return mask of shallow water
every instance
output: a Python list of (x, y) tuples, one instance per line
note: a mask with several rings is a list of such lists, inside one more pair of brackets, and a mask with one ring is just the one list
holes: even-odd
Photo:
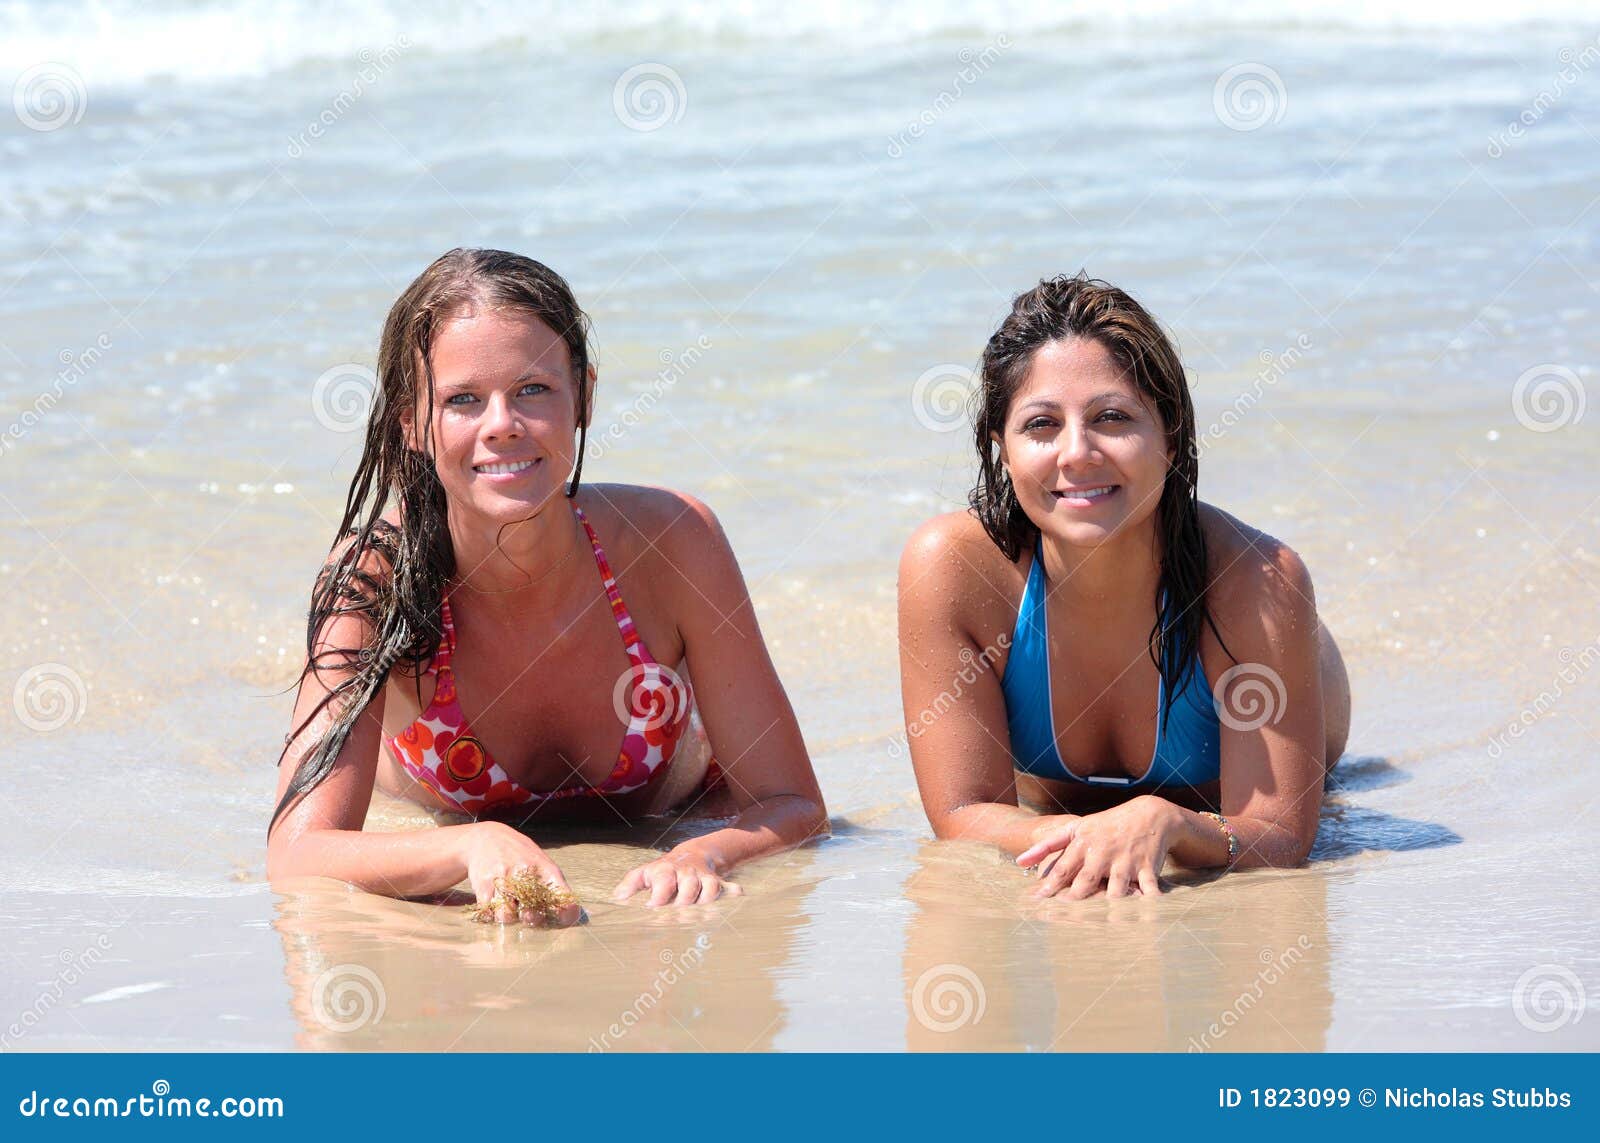
[[(1215, 1049), (1597, 1048), (1600, 1024), (1579, 1018), (1600, 982), (1593, 893), (1600, 504), (1593, 409), (1600, 134), (1597, 33), (1554, 4), (1523, 25), (1417, 7), (1404, 26), (1330, 10), (1289, 27), (1236, 5), (1098, 22), (1021, 7), (987, 23), (942, 12), (771, 31), (691, 7), (672, 19), (641, 8), (607, 26), (513, 25), (482, 11), (440, 28), (400, 4), (372, 4), (336, 35), (294, 8), (240, 55), (179, 50), (225, 7), (174, 4), (112, 13), (99, 41), (61, 41), (34, 8), (0, 14), (6, 78), (44, 59), (77, 63), (83, 117), (43, 132), (0, 116), (0, 581), (15, 601), (0, 624), (7, 840), (0, 848), (0, 1033), (7, 1047)], [(518, 248), (564, 271), (594, 318), (602, 377), (594, 479), (671, 483), (709, 500), (732, 536), (835, 819), (832, 840), (740, 871), (744, 899), (669, 913), (607, 903), (609, 887), (659, 829), (593, 841), (542, 835), (589, 905), (590, 924), (564, 933), (489, 930), (437, 906), (388, 901), (317, 881), (273, 892), (263, 881), (264, 830), (311, 575), (332, 533), (359, 444), (345, 382), (372, 358), (387, 304), (435, 254), (458, 243)], [(1192, 372), (1205, 445), (1202, 495), (1299, 549), (1353, 677), (1355, 728), (1308, 868), (1183, 880), (1161, 900), (1025, 906), (1025, 882), (987, 847), (931, 843), (897, 731), (894, 561), (917, 521), (962, 502), (971, 467), (948, 380), (969, 367), (1014, 291), (1079, 266), (1128, 287), (1174, 330)], [(664, 113), (612, 98), (629, 67), (670, 66)], [(1266, 104), (1229, 103), (1218, 79), (1240, 64)], [(380, 803), (368, 828), (425, 827), (421, 813)]]

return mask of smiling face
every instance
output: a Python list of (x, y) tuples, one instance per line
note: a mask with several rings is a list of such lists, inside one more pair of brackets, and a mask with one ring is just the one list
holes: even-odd
[(1019, 505), (1042, 534), (1075, 546), (1092, 548), (1148, 522), (1160, 504), (1170, 457), (1163, 423), (1105, 347), (1097, 339), (1073, 338), (1048, 342), (1038, 348), (1008, 407), (1003, 433), (997, 436), (1002, 463), (1008, 468)]
[[(478, 517), (491, 524), (526, 519), (562, 490), (574, 463), (579, 390), (572, 373), (569, 349), (561, 337), (540, 319), (519, 311), (471, 306), (440, 322), (435, 334), (431, 358), (435, 381), (432, 438), (435, 466), (453, 512)], [(415, 441), (413, 426), (426, 412), (426, 394), (422, 395), (415, 410), (400, 414), (409, 440)], [(593, 383), (593, 367), (585, 383)]]

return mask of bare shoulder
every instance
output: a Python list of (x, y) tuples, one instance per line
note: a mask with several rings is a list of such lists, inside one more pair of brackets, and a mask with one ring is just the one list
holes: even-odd
[[(354, 574), (349, 581), (350, 588), (363, 591), (382, 590), (391, 574), (398, 551), (401, 527), (398, 509), (390, 509), (379, 517), (355, 558)], [(361, 538), (358, 526), (339, 537), (328, 552), (318, 575), (319, 583), (347, 563), (355, 546)]]
[(729, 546), (719, 520), (707, 504), (690, 494), (660, 486), (624, 484), (587, 485), (578, 492), (578, 503), (603, 534), (607, 534), (633, 558), (649, 560), (653, 556), (664, 557), (676, 563), (698, 564), (706, 558), (728, 552)]
[(1214, 506), (1200, 505), (1202, 531), (1206, 541), (1210, 580), (1206, 601), (1213, 615), (1226, 629), (1280, 634), (1307, 623), (1314, 631), (1317, 619), (1314, 588), (1310, 572), (1300, 555), (1284, 542)]
[(1031, 556), (1025, 551), (1017, 562), (1007, 558), (971, 512), (964, 510), (933, 517), (919, 526), (907, 540), (900, 559), (898, 589), (902, 615), (908, 608), (946, 613), (975, 634), (1005, 622), (1019, 602)]

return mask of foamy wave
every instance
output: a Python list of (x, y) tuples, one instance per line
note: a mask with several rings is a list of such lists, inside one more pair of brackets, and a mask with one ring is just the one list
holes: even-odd
[(1013, 0), (984, 6), (980, 12), (957, 0), (825, 0), (807, 5), (704, 0), (659, 0), (588, 10), (579, 5), (540, 0), (514, 6), (472, 1), (444, 8), (414, 0), (347, 0), (343, 3), (282, 0), (269, 5), (233, 0), (14, 0), (0, 3), (0, 73), (8, 83), (43, 60), (70, 65), (95, 85), (124, 84), (159, 76), (201, 81), (268, 74), (314, 60), (342, 60), (404, 40), (424, 50), (449, 54), (520, 42), (543, 49), (599, 44), (613, 50), (689, 49), (710, 40), (719, 44), (804, 39), (847, 48), (899, 45), (939, 36), (1032, 35), (1065, 29), (1196, 31), (1230, 28), (1297, 26), (1382, 31), (1465, 30), (1519, 23), (1578, 24), (1592, 18), (1591, 0), (1544, 0), (1519, 6), (1514, 16), (1500, 3), (1459, 0), (1416, 0), (1404, 5), (1341, 0), (1305, 0), (1286, 11), (1280, 0), (1130, 0), (1115, 6), (1096, 0)]

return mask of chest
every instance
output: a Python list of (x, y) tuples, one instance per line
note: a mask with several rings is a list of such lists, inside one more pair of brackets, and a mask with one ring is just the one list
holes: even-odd
[(1148, 648), (1149, 626), (1128, 622), (1099, 627), (1083, 622), (1064, 622), (1053, 616), (1046, 645), (1052, 722), (1058, 752), (1067, 768), (1079, 776), (1138, 777), (1146, 773), (1156, 747), (1160, 677)]
[[(445, 673), (393, 682), (385, 706), (386, 733), (394, 734), (431, 707), (436, 719), (451, 697), (440, 686), (451, 687), (465, 733), (470, 733), (512, 780), (528, 789), (545, 791), (575, 784), (599, 785), (611, 774), (634, 715), (629, 691), (639, 676), (609, 599), (598, 589), (593, 597), (559, 616), (525, 621), (475, 622), (470, 610), (455, 604), (456, 646)], [(667, 666), (678, 666), (683, 648), (674, 630), (657, 630), (647, 618), (629, 608), (647, 652)]]

